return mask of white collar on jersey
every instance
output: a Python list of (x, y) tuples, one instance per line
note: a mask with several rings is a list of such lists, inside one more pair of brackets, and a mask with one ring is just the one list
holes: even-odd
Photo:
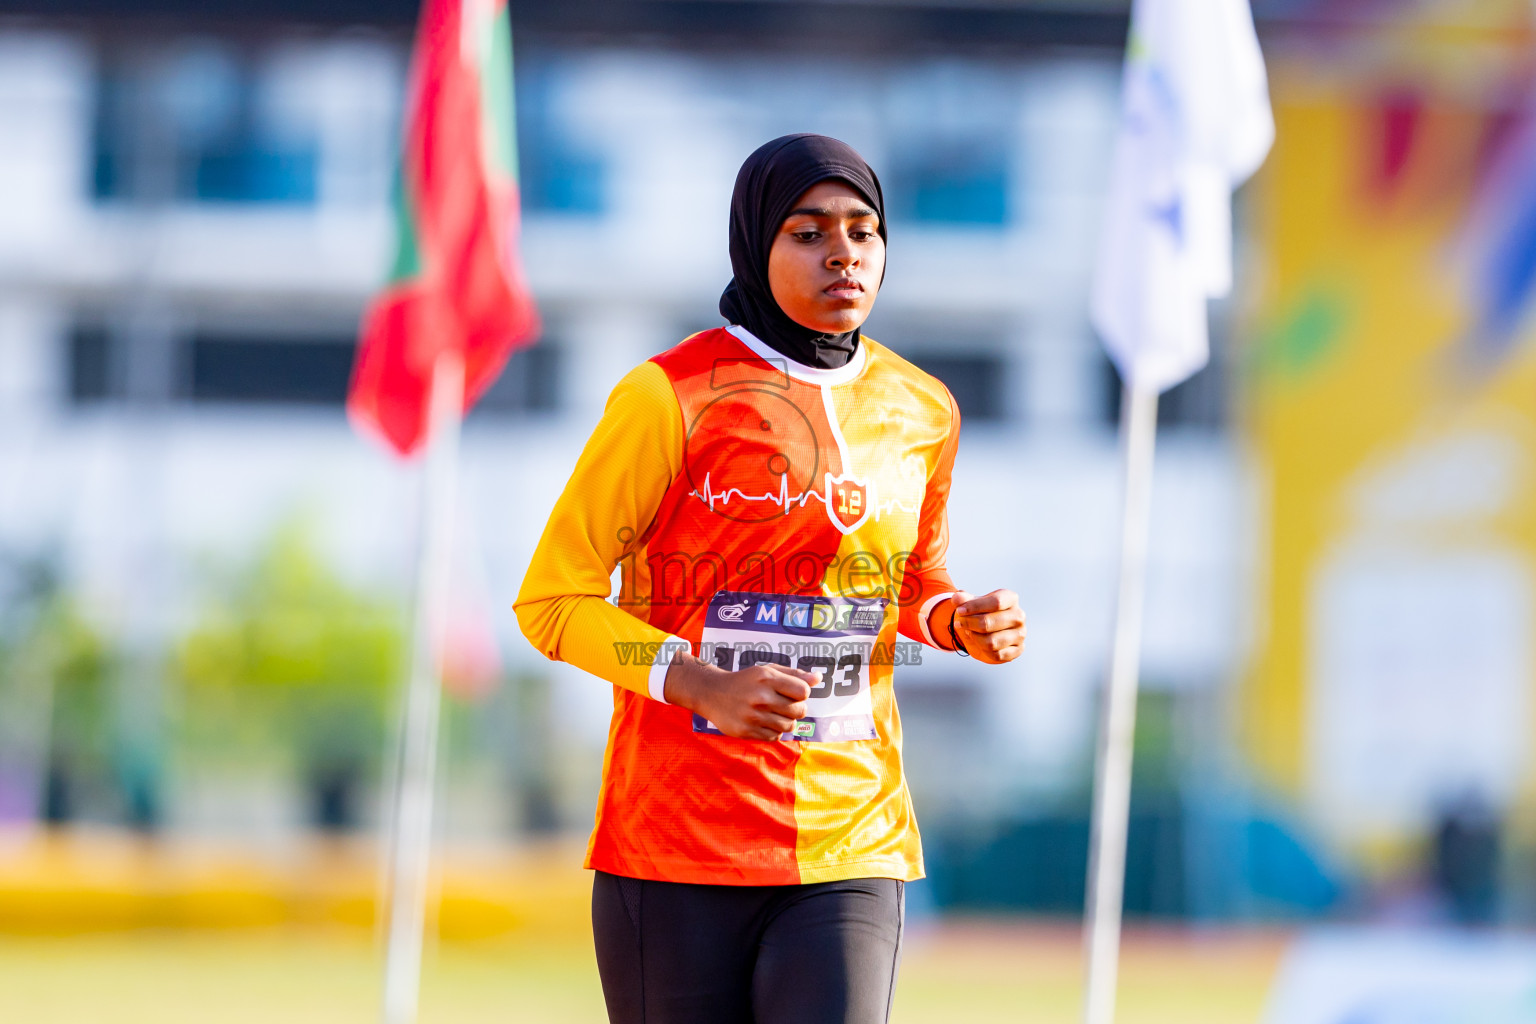
[(827, 386), (833, 386), (849, 382), (858, 377), (863, 370), (867, 361), (866, 339), (862, 339), (849, 362), (841, 367), (828, 369), (810, 366), (790, 358), (777, 351), (741, 325), (731, 325), (726, 329), (750, 349), (755, 355), (774, 366), (784, 366), (789, 376), (806, 383)]

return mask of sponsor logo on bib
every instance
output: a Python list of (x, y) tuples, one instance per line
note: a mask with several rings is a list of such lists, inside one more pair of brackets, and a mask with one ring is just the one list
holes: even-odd
[(793, 628), (808, 629), (811, 604), (798, 602), (786, 602), (784, 608), (784, 625), (788, 628)]
[(742, 621), (751, 603), (750, 599), (736, 604), (728, 604), (720, 606), (717, 612), (719, 619), (726, 622), (737, 622)]
[(878, 607), (862, 607), (854, 610), (850, 616), (849, 623), (850, 628), (858, 630), (878, 629), (883, 623), (883, 610)]

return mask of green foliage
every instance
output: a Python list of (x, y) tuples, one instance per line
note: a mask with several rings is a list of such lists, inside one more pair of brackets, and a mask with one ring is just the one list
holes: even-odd
[(75, 600), (61, 593), (51, 601), (36, 623), (32, 641), (53, 683), (52, 716), (52, 740), (55, 759), (63, 759), (89, 774), (98, 776), (110, 773), (115, 731), (112, 683), (120, 669), (120, 660), (102, 633), (85, 618)]
[(1139, 794), (1170, 793), (1178, 788), (1180, 764), (1177, 743), (1179, 737), (1178, 716), (1180, 707), (1178, 694), (1167, 691), (1144, 689), (1138, 695), (1137, 717), (1133, 743), (1133, 765), (1134, 785)]
[(115, 685), (122, 668), (120, 655), (103, 632), (88, 618), (76, 597), (65, 590), (56, 560), (47, 556), (5, 559), (0, 606), (0, 752), (7, 751), (41, 771), (49, 770), (46, 760), (63, 781), (101, 791), (111, 790), (119, 738)]
[(45, 558), (15, 563), (10, 574), (15, 583), (0, 615), (0, 674), (4, 675), (8, 700), (23, 704), (34, 695), (45, 695), (46, 706), (51, 708), (51, 744), (55, 755), (78, 768), (99, 772), (107, 770), (111, 752), (113, 727), (111, 684), (120, 662), (104, 634), (85, 615), (76, 599), (64, 590), (56, 566)]
[(368, 771), (377, 765), (384, 742), (390, 696), (403, 664), (404, 636), (397, 603), (352, 589), (322, 562), (301, 523), (282, 526), (253, 563), (222, 577), (190, 632), (180, 642), (174, 656), (175, 672), (185, 691), (187, 735), (196, 750), (251, 757), (275, 751), (295, 758), (307, 776), (339, 771)]

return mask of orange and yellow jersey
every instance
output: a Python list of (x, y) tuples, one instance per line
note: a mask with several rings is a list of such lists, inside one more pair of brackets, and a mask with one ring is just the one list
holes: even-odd
[[(644, 879), (721, 884), (792, 884), (871, 876), (912, 880), (923, 875), (919, 836), (901, 764), (902, 733), (892, 685), (898, 634), (937, 647), (927, 628), (929, 610), (956, 589), (943, 566), (948, 542), (946, 508), (959, 425), (958, 409), (943, 384), (867, 337), (844, 368), (818, 369), (788, 360), (739, 326), (699, 332), (633, 370), (615, 387), (537, 546), (515, 607), (523, 632), (546, 656), (571, 663), (614, 684), (614, 707), (587, 867)], [(751, 741), (720, 736), (686, 709), (665, 702), (663, 685), (672, 650), (682, 644), (708, 658), (709, 637), (745, 635), (722, 628), (757, 619), (765, 630), (805, 623), (807, 610), (826, 612), (832, 625), (841, 606), (843, 627), (862, 625), (870, 656), (837, 678), (860, 703), (863, 726), (823, 722), (817, 740)]]

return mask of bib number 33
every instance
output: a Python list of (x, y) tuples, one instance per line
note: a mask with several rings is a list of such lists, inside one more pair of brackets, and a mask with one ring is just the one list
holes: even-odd
[[(884, 619), (886, 599), (843, 599), (750, 592), (718, 591), (711, 600), (701, 640), (700, 656), (729, 672), (768, 662), (819, 674), (807, 702), (807, 713), (783, 739), (807, 742), (836, 742), (876, 738), (869, 687), (870, 657)], [(697, 714), (692, 721), (696, 732), (719, 734), (718, 728)]]

